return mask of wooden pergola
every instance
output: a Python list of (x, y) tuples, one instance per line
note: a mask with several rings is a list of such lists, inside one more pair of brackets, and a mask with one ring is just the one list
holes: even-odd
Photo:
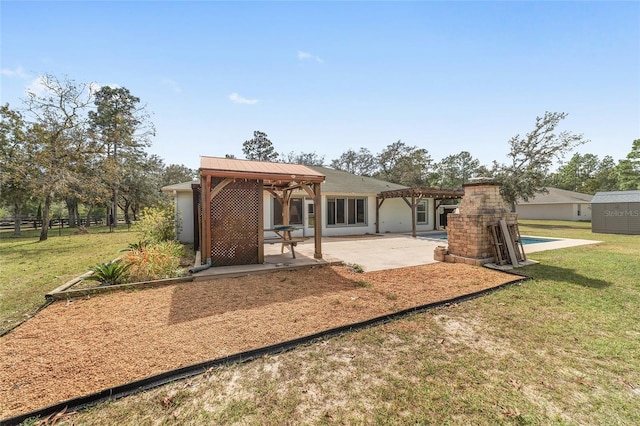
[(292, 191), (304, 190), (313, 201), (316, 219), (314, 225), (315, 259), (322, 259), (321, 241), (322, 237), (321, 187), (326, 177), (303, 165), (265, 162), (202, 156), (200, 170), (201, 182), (199, 234), (199, 241), (202, 260), (211, 259), (211, 264), (215, 266), (260, 263), (264, 263), (264, 220), (263, 191), (269, 192), (282, 204), (283, 218), (283, 226), (290, 223), (290, 203)]
[(434, 205), (434, 218), (438, 208), (443, 200), (452, 199), (458, 199), (462, 198), (464, 194), (464, 190), (460, 189), (445, 189), (416, 187), (417, 188), (409, 188), (384, 191), (378, 194), (376, 198), (376, 232), (379, 233), (379, 210), (385, 200), (389, 198), (402, 198), (411, 210), (412, 224), (412, 236), (416, 238), (416, 206), (425, 198), (433, 198), (436, 202)]

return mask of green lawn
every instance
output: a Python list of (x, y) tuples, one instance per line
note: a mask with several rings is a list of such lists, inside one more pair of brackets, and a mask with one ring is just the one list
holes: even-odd
[(127, 226), (117, 227), (115, 232), (110, 232), (107, 226), (93, 226), (88, 228), (89, 234), (74, 235), (75, 229), (50, 229), (48, 241), (38, 242), (39, 231), (33, 230), (24, 231), (20, 237), (14, 237), (11, 232), (5, 231), (0, 234), (0, 332), (9, 328), (26, 317), (45, 302), (44, 295), (69, 280), (86, 272), (89, 267), (97, 263), (110, 261), (119, 255), (119, 250), (126, 247), (128, 243), (137, 241), (140, 235), (136, 232), (128, 231)]
[(474, 300), (417, 315), (247, 363), (215, 369), (206, 374), (82, 411), (63, 423), (79, 425), (150, 424), (305, 424), (564, 425), (627, 425), (640, 423), (640, 236), (592, 234), (588, 223), (521, 221), (521, 234), (601, 240), (602, 244), (536, 253), (529, 256), (542, 263), (518, 270), (535, 279)]

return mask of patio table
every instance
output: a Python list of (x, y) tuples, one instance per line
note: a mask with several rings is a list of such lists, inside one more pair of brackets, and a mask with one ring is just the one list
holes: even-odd
[(279, 226), (274, 226), (273, 228), (263, 230), (268, 232), (272, 232), (277, 236), (274, 238), (265, 238), (264, 242), (270, 244), (281, 243), (281, 252), (283, 254), (285, 246), (289, 246), (291, 252), (294, 259), (296, 258), (295, 250), (294, 248), (298, 242), (301, 242), (305, 240), (301, 238), (292, 238), (291, 232), (301, 228), (296, 226), (290, 225), (281, 225)]

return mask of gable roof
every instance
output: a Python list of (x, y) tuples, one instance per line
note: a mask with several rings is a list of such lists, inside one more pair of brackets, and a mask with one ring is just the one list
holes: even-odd
[(621, 191), (599, 192), (596, 193), (591, 202), (594, 203), (610, 203), (633, 202), (640, 202), (640, 190), (633, 190), (629, 191)]
[(201, 181), (188, 181), (190, 182), (185, 182), (176, 184), (168, 185), (161, 188), (162, 191), (167, 193), (171, 193), (174, 191), (182, 192), (183, 191), (191, 191), (192, 189), (192, 184), (196, 184), (199, 185)]
[(318, 166), (307, 166), (317, 172), (326, 176), (326, 180), (322, 185), (322, 193), (352, 194), (367, 194), (376, 195), (383, 191), (408, 188), (405, 186), (365, 176), (360, 176), (344, 171)]
[(520, 201), (516, 204), (521, 205), (554, 204), (556, 204), (590, 203), (593, 197), (592, 195), (555, 188), (547, 187), (548, 193), (538, 193), (527, 202), (523, 201)]
[[(365, 176), (360, 176), (347, 172), (320, 166), (302, 166), (305, 169), (307, 169), (307, 173), (327, 177), (322, 184), (322, 193), (345, 194), (361, 194), (376, 195), (385, 191), (407, 189), (407, 186), (397, 184)], [(162, 188), (163, 192), (171, 193), (175, 190), (179, 192), (186, 191), (191, 191), (191, 183), (199, 184), (199, 181), (195, 181), (166, 186)], [(278, 163), (250, 162), (254, 163), (268, 164), (272, 171), (283, 171), (278, 165), (291, 166), (301, 166), (301, 165)], [(248, 160), (236, 160), (242, 163), (236, 163), (236, 168), (242, 168)], [(214, 166), (209, 161), (212, 157), (207, 157), (207, 166)], [(297, 172), (303, 171), (296, 167)], [(287, 170), (292, 171), (288, 167)]]

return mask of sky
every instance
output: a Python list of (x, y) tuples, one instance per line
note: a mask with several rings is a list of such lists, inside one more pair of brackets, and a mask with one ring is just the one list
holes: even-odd
[(347, 150), (365, 147), (375, 154), (396, 141), (426, 149), (435, 161), (466, 150), (483, 163), (506, 162), (510, 137), (533, 130), (536, 117), (548, 111), (569, 113), (559, 128), (584, 135), (590, 141), (575, 151), (622, 159), (631, 151), (632, 140), (640, 138), (640, 2), (481, 2), (431, 2), (427, 1), (359, 2), (218, 2), (124, 1), (48, 2), (0, 1), (0, 102), (19, 109), (28, 88), (36, 87), (40, 75), (49, 74), (87, 83), (124, 87), (146, 104), (157, 133), (148, 152), (159, 155), (166, 163), (198, 168), (200, 155), (243, 158), (242, 143), (252, 137), (255, 130), (266, 132), (278, 153), (316, 152), (328, 164)]

